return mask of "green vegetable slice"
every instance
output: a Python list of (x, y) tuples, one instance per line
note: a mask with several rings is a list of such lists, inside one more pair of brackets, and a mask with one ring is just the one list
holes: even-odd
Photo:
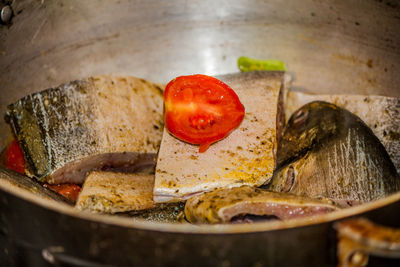
[(273, 59), (265, 60), (258, 60), (245, 57), (241, 56), (243, 57), (238, 58), (238, 66), (240, 70), (241, 71), (245, 72), (250, 71), (262, 70), (271, 71), (286, 71), (286, 69), (285, 64), (281, 61)]

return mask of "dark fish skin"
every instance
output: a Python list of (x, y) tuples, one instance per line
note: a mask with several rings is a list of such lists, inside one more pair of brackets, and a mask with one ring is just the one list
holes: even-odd
[(151, 209), (137, 211), (133, 211), (122, 213), (118, 213), (115, 215), (130, 217), (136, 220), (154, 221), (158, 222), (175, 223), (187, 223), (184, 219), (184, 210), (185, 202), (176, 202), (174, 203), (160, 203), (155, 205), (157, 206)]
[(288, 192), (298, 195), (313, 197), (322, 197), (329, 198), (340, 204), (348, 203), (349, 205), (366, 202), (381, 198), (400, 190), (400, 178), (384, 147), (366, 124), (360, 118), (346, 110), (329, 103), (320, 101), (315, 101), (305, 105), (293, 113), (284, 130), (283, 135), (278, 145), (277, 158), (277, 167), (270, 183), (265, 187), (273, 191), (282, 192)]
[(285, 115), (287, 115), (287, 119), (289, 119), (290, 115), (303, 105), (313, 101), (323, 101), (335, 104), (335, 105), (348, 110), (358, 116), (368, 125), (384, 146), (397, 170), (400, 175), (400, 98), (374, 95), (318, 95), (292, 91), (288, 91), (286, 95), (285, 106)]
[[(90, 146), (90, 142), (94, 139), (90, 128), (85, 127), (86, 121), (86, 117), (77, 116), (70, 111), (74, 111), (77, 114), (88, 114), (87, 118), (92, 116), (89, 98), (91, 96), (87, 94), (88, 88), (92, 85), (87, 81), (74, 81), (59, 87), (48, 89), (41, 92), (30, 95), (9, 106), (6, 114), (6, 118), (19, 141), (21, 147), (24, 152), (25, 159), (27, 163), (27, 174), (39, 178), (49, 175), (53, 169), (60, 167), (57, 163), (58, 158), (64, 158), (65, 162), (73, 160), (75, 150), (79, 152), (83, 146), (88, 156), (92, 151), (94, 146)], [(51, 139), (63, 139), (63, 144), (57, 145)]]

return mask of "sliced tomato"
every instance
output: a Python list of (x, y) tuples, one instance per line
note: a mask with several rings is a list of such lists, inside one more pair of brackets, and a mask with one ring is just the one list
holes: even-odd
[(245, 110), (237, 95), (228, 85), (213, 77), (197, 74), (199, 75), (181, 76), (176, 78), (168, 83), (164, 93), (164, 105), (165, 109), (164, 118), (167, 129), (172, 135), (181, 140), (193, 144), (200, 145), (199, 152), (205, 152), (211, 144), (224, 138), (230, 134), (234, 129), (238, 127), (244, 118)]
[(67, 184), (55, 184), (53, 185), (49, 184), (45, 184), (42, 186), (49, 188), (58, 193), (69, 199), (76, 201), (78, 197), (81, 190), (81, 188), (79, 185), (75, 184), (71, 184), (65, 183)]
[(12, 142), (7, 148), (4, 155), (4, 165), (9, 168), (13, 170), (22, 174), (26, 173), (25, 172), (25, 162), (24, 158), (23, 153), (17, 141), (18, 140), (13, 140)]

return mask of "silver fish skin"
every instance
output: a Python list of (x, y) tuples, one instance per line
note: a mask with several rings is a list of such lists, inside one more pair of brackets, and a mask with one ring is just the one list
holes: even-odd
[(162, 115), (163, 103), (163, 95), (162, 86), (138, 78), (126, 76), (101, 75), (64, 84), (60, 86), (29, 95), (8, 106), (6, 118), (23, 151), (27, 166), (26, 172), (28, 176), (50, 183), (83, 183), (88, 171), (114, 168), (131, 171), (135, 171), (147, 165), (154, 165), (154, 159), (159, 147), (161, 140), (163, 125)]
[(319, 101), (314, 101), (298, 109), (291, 117), (285, 127), (283, 135), (278, 145), (277, 160), (277, 166), (271, 182), (265, 187), (273, 191), (292, 193), (298, 195), (312, 197), (322, 197), (329, 198), (343, 205), (353, 205), (378, 199), (400, 190), (400, 178), (389, 156), (384, 147), (372, 131), (360, 118), (346, 110), (330, 103)]

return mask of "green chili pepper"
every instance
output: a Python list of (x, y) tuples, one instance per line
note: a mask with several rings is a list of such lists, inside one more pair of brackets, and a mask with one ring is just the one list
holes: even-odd
[(249, 71), (263, 70), (270, 71), (286, 71), (286, 69), (285, 64), (281, 61), (272, 59), (268, 60), (259, 60), (253, 59), (246, 57), (241, 57), (239, 58), (238, 59), (238, 66), (240, 70), (244, 72)]

